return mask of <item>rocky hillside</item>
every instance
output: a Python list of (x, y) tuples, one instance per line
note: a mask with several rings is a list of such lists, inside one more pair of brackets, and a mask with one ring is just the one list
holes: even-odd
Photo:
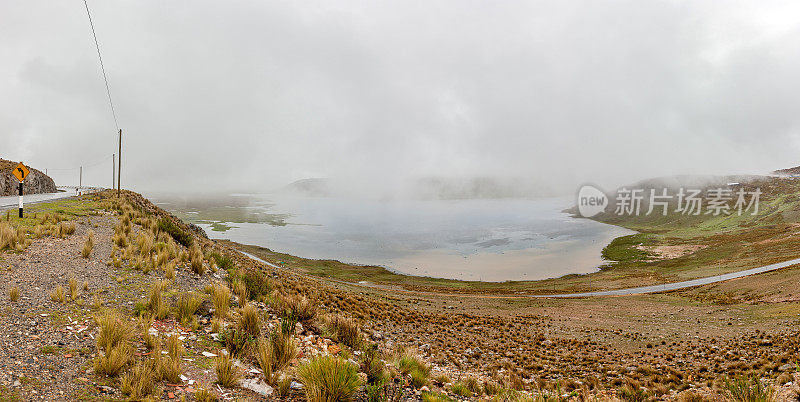
[[(26, 179), (23, 189), (24, 194), (33, 194), (55, 192), (57, 191), (56, 186), (53, 180), (42, 172), (36, 169), (29, 167), (30, 173)], [(0, 159), (0, 196), (14, 195), (18, 193), (17, 187), (19, 182), (12, 174), (13, 169), (17, 166), (18, 162), (16, 162)]]

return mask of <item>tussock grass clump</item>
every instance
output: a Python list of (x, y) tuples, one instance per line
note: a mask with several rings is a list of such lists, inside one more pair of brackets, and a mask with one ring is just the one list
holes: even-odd
[(213, 286), (211, 294), (212, 302), (215, 308), (214, 315), (219, 318), (223, 319), (227, 317), (230, 305), (231, 294), (229, 288), (222, 283), (218, 283)]
[(186, 352), (181, 340), (179, 339), (177, 334), (173, 334), (168, 338), (167, 343), (167, 351), (170, 358), (175, 359), (180, 359), (184, 354)]
[(94, 244), (94, 232), (90, 231), (85, 242), (81, 251), (81, 256), (84, 258), (89, 258), (93, 250)]
[(195, 393), (195, 400), (199, 402), (213, 402), (217, 401), (216, 396), (205, 387), (198, 387)]
[(339, 358), (328, 355), (320, 357), (315, 357), (297, 369), (297, 374), (302, 384), (308, 401), (315, 402), (343, 401), (352, 400), (355, 393), (360, 386), (357, 370), (354, 366)]
[(205, 272), (205, 265), (201, 256), (197, 255), (193, 255), (191, 258), (190, 265), (192, 272), (198, 275), (202, 276)]
[(240, 309), (240, 316), (237, 322), (237, 328), (245, 333), (249, 336), (256, 338), (260, 335), (260, 326), (261, 322), (258, 310), (253, 305), (248, 303), (244, 307)]
[(317, 305), (306, 297), (301, 295), (280, 295), (278, 301), (278, 309), (281, 313), (282, 316), (291, 316), (295, 318), (299, 321), (305, 324), (313, 320), (317, 313)]
[(145, 256), (149, 256), (153, 248), (153, 237), (145, 233), (140, 233), (136, 239), (137, 247), (141, 255)]
[(153, 315), (157, 319), (162, 319), (168, 316), (169, 312), (169, 308), (163, 299), (162, 293), (166, 287), (166, 283), (162, 281), (155, 281), (151, 287), (147, 308)]
[(181, 383), (180, 377), (182, 373), (181, 362), (181, 358), (167, 358), (163, 359), (160, 359), (160, 363), (158, 372), (160, 377), (165, 380), (169, 383), (173, 384), (177, 384)]
[(274, 385), (277, 378), (273, 375), (287, 368), (292, 360), (296, 358), (299, 352), (296, 344), (293, 338), (276, 329), (269, 337), (260, 337), (256, 345), (255, 354), (256, 360), (265, 376), (265, 380), (270, 384)]
[(77, 279), (73, 276), (71, 276), (68, 281), (70, 296), (71, 300), (73, 300), (77, 299), (78, 295), (78, 284)]
[(179, 296), (177, 303), (177, 316), (181, 324), (186, 325), (192, 323), (195, 313), (201, 304), (202, 303), (202, 299), (192, 293), (184, 293)]
[(72, 222), (61, 222), (56, 226), (55, 235), (59, 238), (64, 238), (69, 235), (73, 234), (75, 231), (75, 224)]
[(66, 298), (65, 293), (63, 286), (59, 285), (53, 290), (53, 291), (50, 295), (51, 300), (55, 302), (62, 303), (62, 304), (66, 302)]
[(351, 318), (344, 317), (337, 314), (338, 315), (329, 316), (325, 321), (325, 327), (336, 341), (353, 348), (360, 348), (362, 341), (361, 333), (357, 322)]
[(275, 371), (278, 372), (288, 367), (289, 363), (297, 357), (299, 353), (299, 349), (293, 337), (283, 332), (276, 329), (272, 333), (269, 338), (273, 350)]
[(256, 345), (255, 354), (256, 361), (264, 376), (265, 380), (268, 384), (274, 384), (274, 380), (273, 375), (275, 371), (274, 354), (272, 344), (265, 337), (260, 337)]
[(104, 314), (94, 317), (100, 329), (96, 343), (99, 354), (95, 361), (95, 372), (112, 376), (116, 376), (127, 364), (133, 360), (134, 349), (129, 342), (131, 335), (131, 330), (125, 321), (119, 317), (118, 313), (111, 311), (106, 311)]
[(20, 294), (19, 289), (16, 285), (9, 290), (9, 298), (11, 302), (15, 302), (19, 300)]
[(120, 388), (123, 393), (127, 395), (133, 400), (140, 400), (146, 396), (150, 395), (153, 391), (154, 385), (154, 374), (153, 367), (149, 367), (146, 363), (140, 362), (135, 365), (127, 372), (122, 375), (120, 379)]
[(222, 386), (228, 388), (234, 387), (238, 382), (242, 378), (243, 374), (239, 368), (235, 366), (230, 355), (222, 354), (216, 358), (215, 366), (215, 370), (217, 377), (217, 383)]
[[(450, 402), (454, 400), (445, 394), (441, 393), (423, 392), (420, 399), (424, 402)], [(512, 401), (517, 399), (497, 399), (500, 401), (512, 400)]]
[(240, 304), (244, 304), (249, 298), (249, 292), (246, 286), (242, 280), (237, 279), (232, 282), (232, 288), (234, 293), (238, 298)]
[(772, 402), (776, 400), (777, 395), (775, 391), (772, 387), (765, 386), (756, 376), (742, 376), (734, 379), (726, 379), (725, 384), (725, 388), (727, 392), (727, 396), (733, 401), (738, 402)]
[(128, 240), (125, 234), (123, 233), (115, 233), (112, 237), (112, 241), (114, 245), (115, 245), (121, 249), (125, 249), (128, 245)]
[(642, 388), (641, 384), (637, 381), (628, 379), (622, 388), (619, 389), (618, 395), (621, 400), (628, 402), (642, 402), (646, 401), (650, 399), (650, 395), (646, 390)]
[(17, 245), (23, 241), (24, 241), (24, 233), (21, 239), (18, 232), (12, 225), (4, 222), (0, 222), (0, 251), (8, 249), (12, 250), (16, 249)]
[(465, 398), (472, 397), (473, 393), (463, 384), (459, 383), (457, 383), (452, 386), (450, 391), (456, 395), (460, 396)]
[(384, 362), (381, 359), (377, 344), (370, 344), (364, 351), (360, 363), (361, 371), (365, 373), (367, 377), (367, 384), (382, 384), (386, 379), (387, 375)]
[(165, 277), (170, 280), (174, 280), (175, 278), (175, 264), (171, 262), (169, 262), (164, 266)]
[(428, 382), (428, 378), (431, 369), (422, 359), (415, 355), (407, 352), (405, 352), (400, 358), (397, 365), (403, 375), (410, 375), (412, 380), (412, 384), (415, 388), (419, 388), (423, 386)]

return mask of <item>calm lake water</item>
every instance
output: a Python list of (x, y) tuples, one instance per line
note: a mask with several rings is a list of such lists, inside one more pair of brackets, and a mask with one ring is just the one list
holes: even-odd
[(560, 211), (571, 206), (573, 198), (385, 201), (267, 195), (236, 195), (212, 197), (187, 197), (151, 194), (151, 199), (163, 208), (204, 228), (210, 237), (263, 246), (279, 252), (315, 259), (333, 259), (355, 264), (384, 266), (394, 271), (420, 276), (485, 281), (532, 280), (595, 272), (602, 263), (601, 249), (616, 237), (633, 233), (628, 230), (585, 219), (574, 218)]

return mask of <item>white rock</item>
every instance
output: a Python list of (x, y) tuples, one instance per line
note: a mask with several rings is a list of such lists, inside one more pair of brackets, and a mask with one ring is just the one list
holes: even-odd
[(217, 357), (217, 355), (216, 354), (205, 351), (203, 351), (202, 354), (203, 356), (208, 357)]
[(266, 396), (272, 394), (273, 388), (267, 384), (263, 382), (258, 379), (246, 379), (241, 382), (241, 387), (244, 388), (249, 389), (263, 396)]

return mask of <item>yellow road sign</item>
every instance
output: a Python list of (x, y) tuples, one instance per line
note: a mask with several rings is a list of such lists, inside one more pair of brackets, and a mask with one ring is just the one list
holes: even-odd
[(23, 182), (30, 172), (28, 168), (24, 165), (24, 164), (20, 163), (14, 168), (13, 174), (18, 180), (19, 182)]

